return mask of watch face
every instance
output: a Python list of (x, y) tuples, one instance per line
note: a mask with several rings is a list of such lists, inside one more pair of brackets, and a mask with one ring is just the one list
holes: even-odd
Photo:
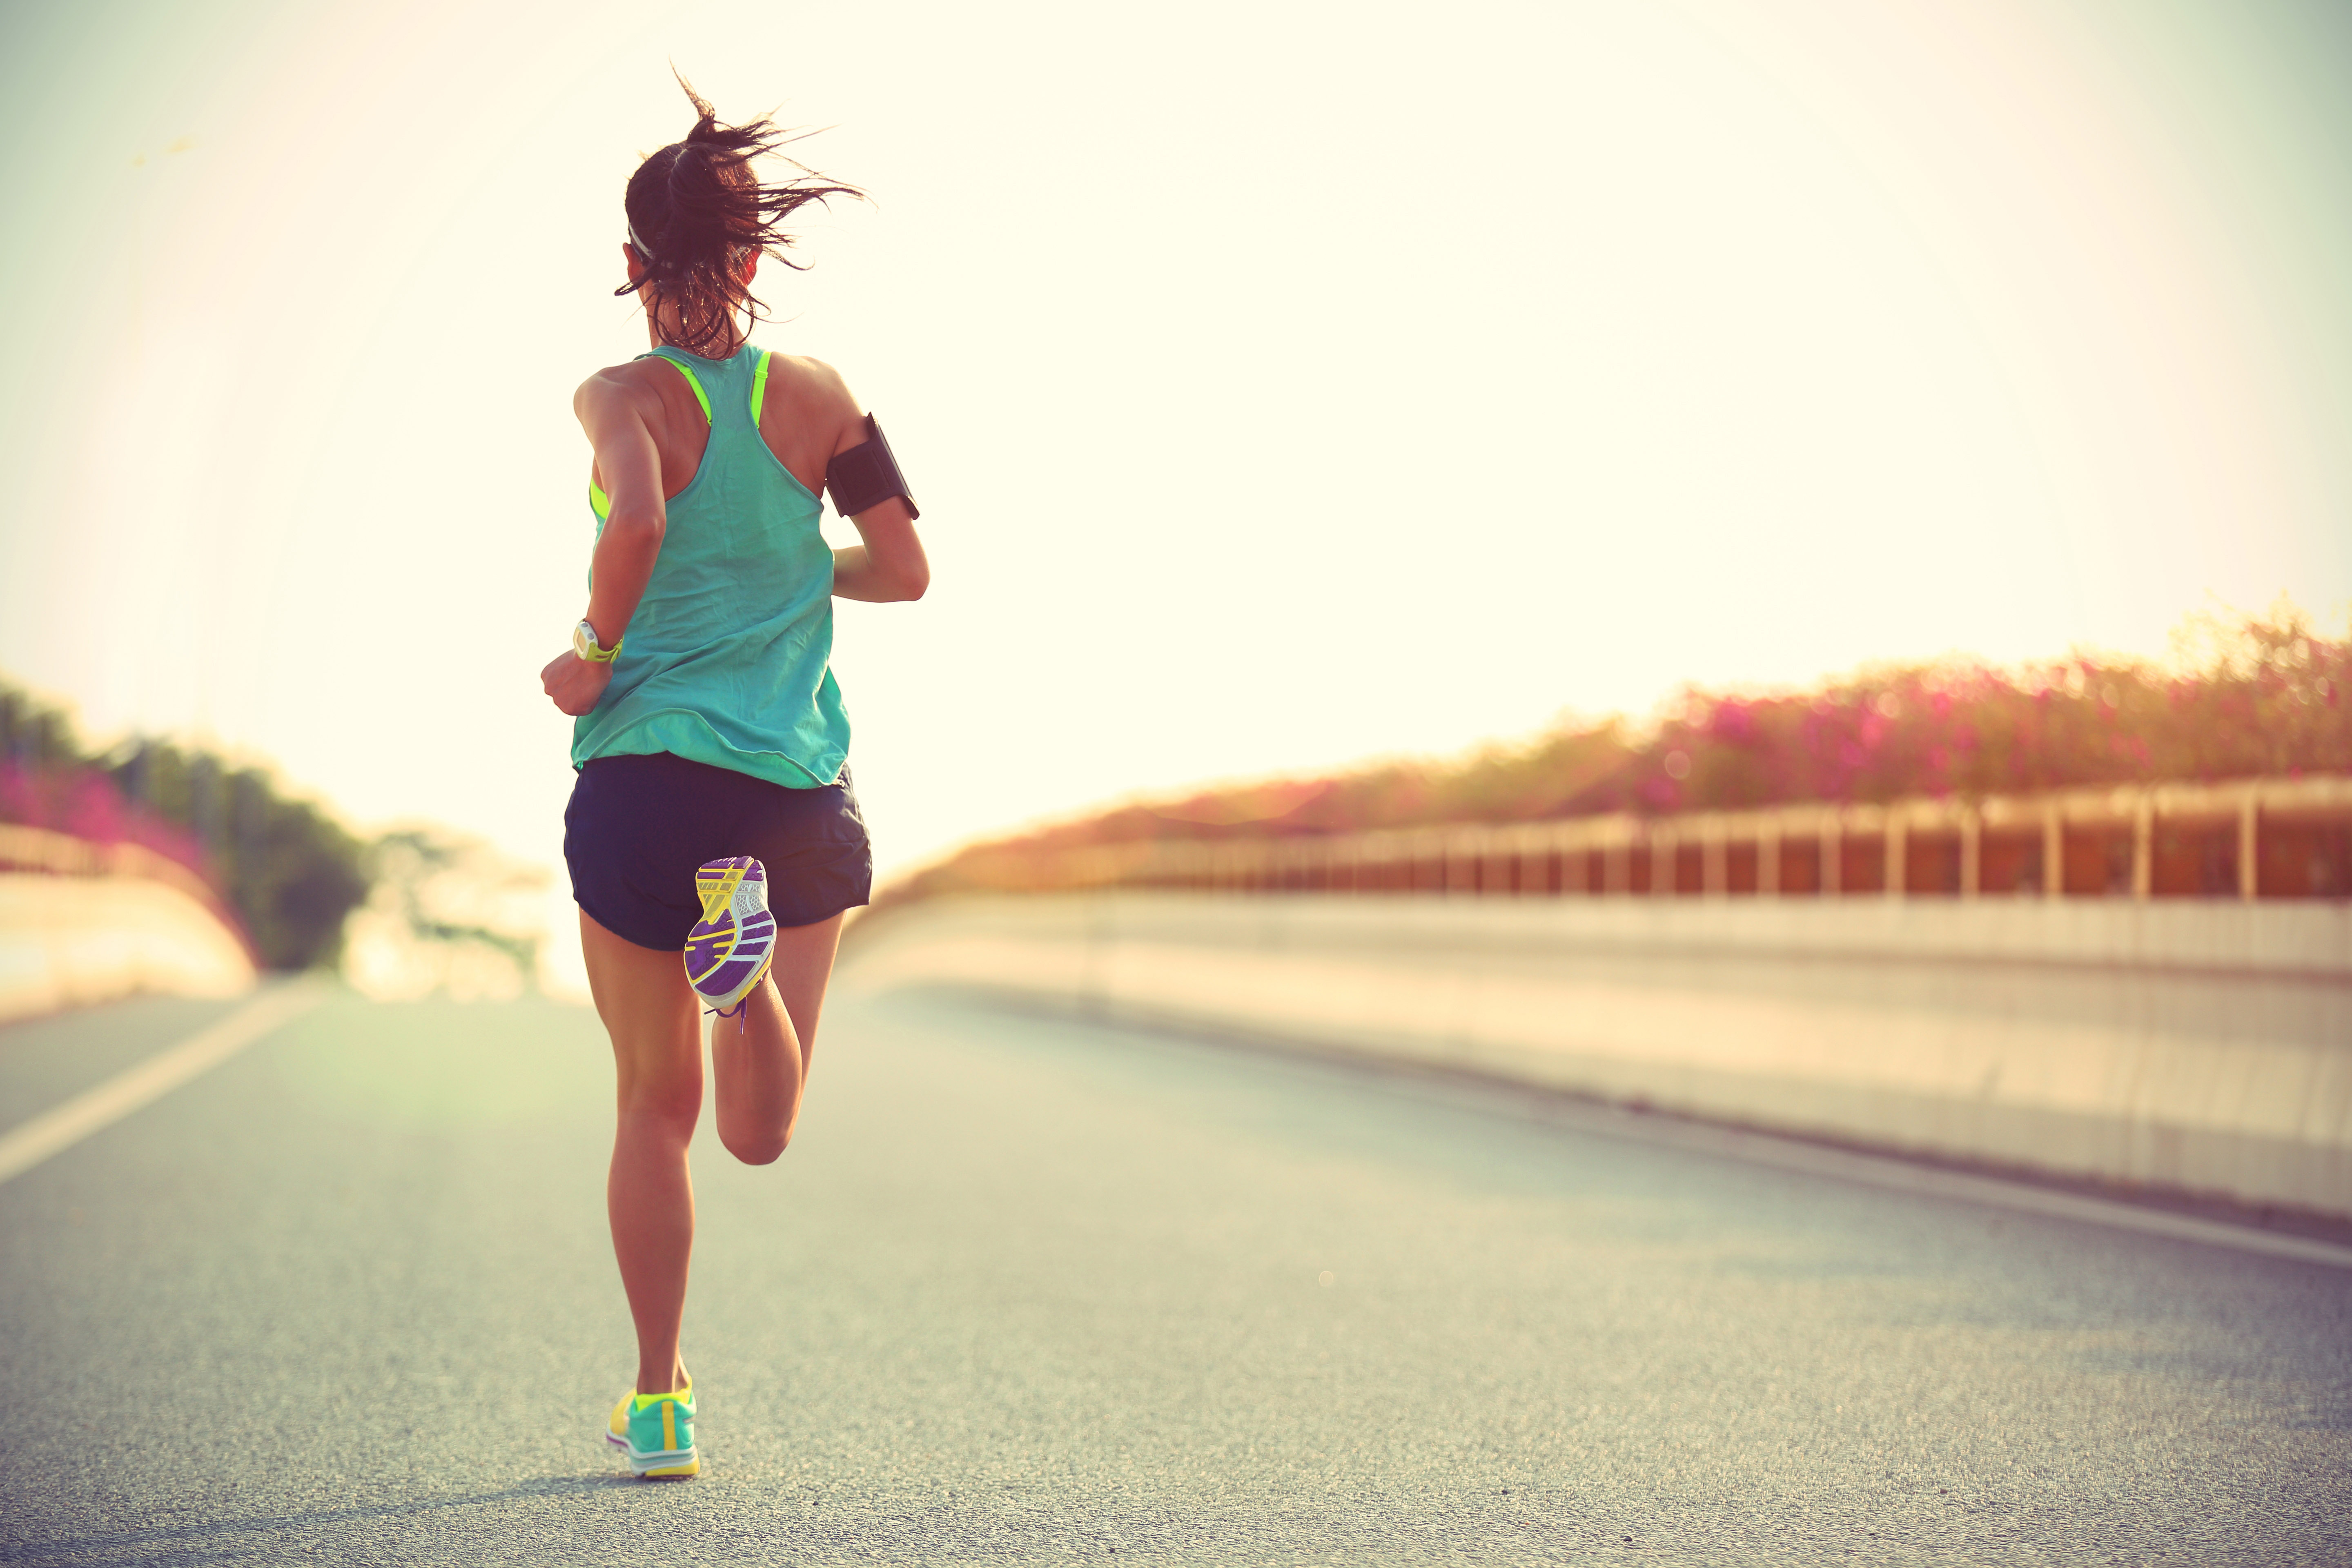
[(575, 626), (572, 636), (572, 645), (576, 655), (583, 659), (593, 660), (600, 650), (593, 639), (592, 629), (587, 622), (583, 621)]

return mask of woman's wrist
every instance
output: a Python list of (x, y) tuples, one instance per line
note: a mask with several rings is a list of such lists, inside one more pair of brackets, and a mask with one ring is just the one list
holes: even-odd
[(602, 638), (593, 619), (584, 617), (575, 626), (572, 637), (573, 651), (578, 658), (586, 662), (597, 664), (608, 664), (619, 655), (623, 639), (617, 637), (608, 643)]

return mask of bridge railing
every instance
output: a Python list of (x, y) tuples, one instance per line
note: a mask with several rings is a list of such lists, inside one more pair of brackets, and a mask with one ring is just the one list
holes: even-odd
[(227, 908), (217, 890), (189, 868), (144, 846), (131, 842), (100, 843), (50, 830), (17, 824), (0, 823), (0, 871), (24, 871), (70, 877), (132, 877), (170, 886), (227, 917)]
[(1312, 837), (1150, 841), (1066, 848), (1024, 867), (1020, 881), (1028, 887), (1150, 887), (1248, 892), (1428, 893), (1500, 896), (1732, 897), (1875, 896), (1895, 900), (1923, 897), (2335, 898), (2352, 896), (2352, 776), (2329, 775), (2083, 788), (1972, 799), (1919, 797), (1871, 805), (1802, 804), (1650, 817), (1619, 814), (1510, 825), (1462, 825)]

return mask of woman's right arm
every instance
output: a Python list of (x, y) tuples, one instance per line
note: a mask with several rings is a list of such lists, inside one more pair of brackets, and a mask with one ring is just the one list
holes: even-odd
[(918, 600), (927, 592), (929, 577), (928, 561), (912, 517), (902, 499), (892, 497), (850, 518), (863, 542), (835, 549), (833, 594), (839, 597), (881, 603)]
[[(929, 585), (929, 567), (912, 514), (904, 498), (890, 497), (849, 518), (862, 540), (859, 544), (835, 549), (834, 595), (838, 597), (878, 603), (920, 600)], [(865, 412), (834, 368), (815, 360), (803, 361), (812, 374), (815, 392), (835, 436), (824, 454), (828, 459), (867, 440)]]

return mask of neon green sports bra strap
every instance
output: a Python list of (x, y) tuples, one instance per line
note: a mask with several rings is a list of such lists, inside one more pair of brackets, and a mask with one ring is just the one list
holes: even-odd
[(692, 368), (682, 360), (656, 349), (648, 355), (672, 364), (688, 381), (709, 424), (712, 422), (711, 406), (708, 396), (698, 378)]
[(752, 383), (750, 399), (750, 414), (754, 429), (758, 428), (763, 406), (765, 387), (772, 355), (772, 352), (762, 352), (759, 360)]

